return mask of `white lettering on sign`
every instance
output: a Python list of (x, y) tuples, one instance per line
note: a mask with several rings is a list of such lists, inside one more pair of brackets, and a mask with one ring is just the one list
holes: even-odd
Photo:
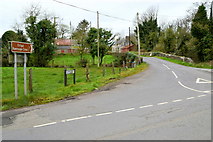
[(21, 42), (11, 41), (11, 51), (15, 53), (32, 53), (33, 49), (32, 44), (30, 43)]
[(20, 44), (17, 44), (18, 47), (22, 47), (23, 49), (24, 45)]
[(66, 74), (74, 74), (76, 72), (73, 70), (68, 70), (67, 69)]

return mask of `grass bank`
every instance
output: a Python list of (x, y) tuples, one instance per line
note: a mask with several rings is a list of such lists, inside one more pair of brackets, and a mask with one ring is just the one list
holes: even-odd
[(189, 63), (178, 60), (173, 59), (164, 57), (160, 57), (156, 56), (157, 58), (172, 62), (178, 64), (186, 66), (200, 68), (213, 69), (212, 63), (211, 62), (201, 63)]
[[(23, 68), (21, 67), (18, 68), (18, 84), (19, 88), (18, 91), (19, 97), (18, 95), (18, 100), (15, 99), (14, 94), (14, 84), (13, 67), (3, 67), (0, 69), (2, 72), (2, 87), (1, 110), (5, 110), (23, 107), (26, 106), (31, 106), (55, 101), (82, 94), (83, 93), (90, 92), (96, 89), (109, 83), (120, 79), (140, 72), (146, 69), (148, 66), (145, 62), (135, 68), (130, 68), (126, 70), (122, 69), (119, 73), (119, 68), (115, 68), (115, 74), (113, 74), (112, 67), (106, 67), (105, 76), (103, 76), (103, 67), (97, 68), (97, 66), (89, 66), (90, 77), (90, 81), (86, 82), (85, 68), (76, 67), (76, 85), (73, 84), (72, 75), (68, 75), (68, 86), (64, 87), (64, 80), (63, 78), (64, 68), (40, 68), (34, 67), (32, 68), (33, 80), (33, 92), (28, 94), (27, 96), (24, 96), (23, 77)], [(110, 56), (108, 61), (110, 62), (111, 58)], [(29, 75), (29, 68), (27, 68), (28, 73)], [(64, 58), (66, 57), (61, 57)]]

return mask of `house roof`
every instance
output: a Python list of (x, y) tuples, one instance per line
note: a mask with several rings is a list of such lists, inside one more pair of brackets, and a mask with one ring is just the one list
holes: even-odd
[(125, 46), (121, 49), (128, 49), (133, 47), (135, 45), (129, 45), (131, 46), (127, 45), (129, 46)]
[(71, 40), (69, 39), (56, 39), (55, 42), (56, 45), (59, 46), (71, 46), (72, 44)]

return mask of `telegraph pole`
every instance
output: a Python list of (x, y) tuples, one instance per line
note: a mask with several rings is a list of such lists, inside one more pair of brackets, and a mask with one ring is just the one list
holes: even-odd
[(131, 45), (130, 36), (130, 26), (129, 29), (129, 47)]
[(138, 44), (138, 56), (140, 56), (140, 41), (139, 28), (139, 13), (137, 13), (137, 24), (136, 22), (137, 26), (137, 30)]
[(72, 44), (72, 24), (70, 20), (70, 31), (71, 37), (70, 35), (71, 42)]
[(97, 46), (98, 60), (98, 68), (100, 65), (100, 59), (99, 46), (100, 46), (99, 41), (100, 36), (99, 33), (99, 13), (97, 10), (97, 35), (98, 33), (97, 38)]

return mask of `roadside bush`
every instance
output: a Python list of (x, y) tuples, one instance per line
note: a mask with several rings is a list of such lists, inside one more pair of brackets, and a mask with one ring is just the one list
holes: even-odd
[(125, 64), (130, 64), (134, 62), (136, 62), (140, 60), (140, 62), (142, 62), (142, 59), (141, 58), (139, 59), (137, 55), (133, 54), (128, 52), (129, 53), (115, 53), (114, 55), (116, 59), (114, 61), (115, 66), (122, 66), (123, 64), (123, 60)]
[(123, 65), (123, 61), (124, 61), (126, 65), (127, 59), (127, 53), (116, 53), (114, 54), (113, 54), (115, 58), (114, 62), (115, 66), (122, 66)]

